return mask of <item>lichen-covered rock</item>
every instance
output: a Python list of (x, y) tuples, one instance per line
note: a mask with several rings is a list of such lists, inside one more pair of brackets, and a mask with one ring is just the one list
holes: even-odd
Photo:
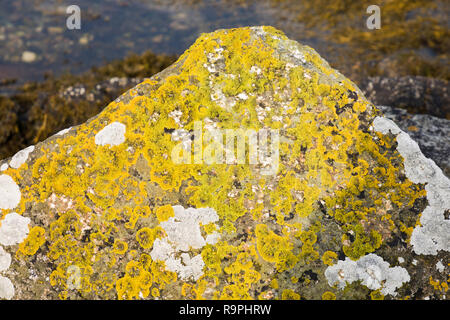
[(269, 27), (253, 27), (218, 31), (202, 35), (174, 65), (130, 90), (106, 107), (104, 111), (84, 124), (64, 131), (0, 164), (0, 247), (0, 298), (11, 299), (313, 299), (447, 298), (450, 240), (450, 182), (434, 162), (424, 157), (416, 143), (376, 109), (353, 83), (331, 68), (313, 49), (286, 38), (281, 32)]

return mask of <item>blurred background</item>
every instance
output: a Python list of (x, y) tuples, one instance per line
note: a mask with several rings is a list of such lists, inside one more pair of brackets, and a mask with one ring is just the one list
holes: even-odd
[[(430, 0), (380, 0), (375, 3), (359, 0), (98, 0), (0, 0), (0, 159), (10, 156), (22, 148), (43, 140), (61, 129), (81, 123), (95, 115), (124, 91), (167, 67), (194, 42), (200, 34), (218, 29), (255, 25), (271, 25), (283, 31), (291, 38), (311, 46), (334, 67), (357, 84), (372, 102), (406, 109), (411, 113), (423, 113), (450, 119), (449, 92), (448, 82), (450, 75), (450, 2)], [(70, 15), (65, 12), (69, 5), (78, 5), (81, 11), (81, 30), (69, 30), (65, 23)], [(377, 4), (381, 10), (381, 29), (370, 30), (365, 26), (368, 18), (367, 6)]]

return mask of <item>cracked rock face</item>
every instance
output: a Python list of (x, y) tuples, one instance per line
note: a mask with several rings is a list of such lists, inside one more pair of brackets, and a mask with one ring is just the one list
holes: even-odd
[(405, 299), (447, 299), (449, 260), (450, 182), (439, 166), (425, 156), (416, 142), (372, 104), (354, 84), (328, 65), (314, 50), (289, 39), (281, 32), (270, 27), (252, 27), (217, 31), (203, 35), (170, 67), (126, 92), (88, 122), (61, 132), (0, 162), (0, 299)]

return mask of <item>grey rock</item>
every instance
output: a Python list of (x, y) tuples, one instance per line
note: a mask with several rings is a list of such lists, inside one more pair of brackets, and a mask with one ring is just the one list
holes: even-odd
[(406, 77), (371, 77), (364, 80), (359, 85), (366, 97), (376, 105), (385, 105), (399, 108), (405, 108), (415, 113), (421, 113), (428, 114), (443, 118), (450, 118), (450, 108), (449, 85), (447, 81), (443, 80), (417, 76), (408, 76)]
[(379, 106), (386, 117), (394, 121), (400, 128), (411, 136), (419, 145), (421, 150), (425, 156), (434, 160), (447, 176), (450, 176), (450, 120), (435, 117), (430, 115), (422, 114), (411, 114), (403, 109), (386, 106)]

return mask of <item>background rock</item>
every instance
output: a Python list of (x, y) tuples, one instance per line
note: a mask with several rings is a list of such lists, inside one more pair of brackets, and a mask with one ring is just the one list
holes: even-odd
[(421, 150), (426, 156), (435, 161), (437, 165), (441, 168), (448, 177), (450, 177), (450, 120), (439, 118), (430, 115), (422, 114), (409, 114), (406, 110), (398, 108), (394, 108), (386, 106), (379, 106), (386, 117), (393, 120), (401, 129), (409, 134), (419, 145)]
[(417, 76), (410, 76), (406, 77), (396, 77), (392, 78), (382, 77), (373, 77), (363, 80), (360, 87), (368, 99), (377, 105), (381, 105), (407, 109), (415, 113), (423, 113), (442, 118), (450, 119), (450, 105), (449, 86), (448, 81), (436, 79)]

